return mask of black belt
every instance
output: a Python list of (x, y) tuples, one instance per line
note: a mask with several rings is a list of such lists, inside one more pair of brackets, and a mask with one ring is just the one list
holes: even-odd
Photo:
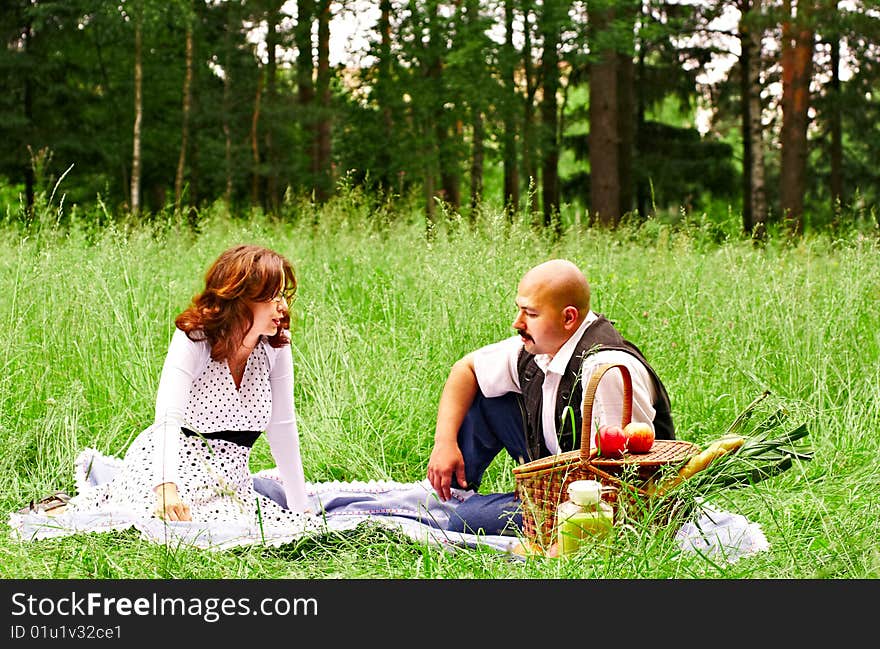
[(183, 427), (182, 426), (181, 431), (186, 437), (200, 437), (206, 439), (224, 440), (248, 448), (252, 447), (261, 434), (261, 431), (220, 431), (207, 434), (202, 434)]

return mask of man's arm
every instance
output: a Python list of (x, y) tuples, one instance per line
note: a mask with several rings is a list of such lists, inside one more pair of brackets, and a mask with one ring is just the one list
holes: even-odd
[(451, 497), (452, 476), (455, 475), (459, 486), (466, 488), (465, 469), (463, 457), (457, 443), (458, 431), (478, 391), (478, 385), (474, 369), (473, 352), (462, 358), (453, 365), (442, 392), (438, 408), (434, 445), (428, 464), (427, 477), (443, 502)]

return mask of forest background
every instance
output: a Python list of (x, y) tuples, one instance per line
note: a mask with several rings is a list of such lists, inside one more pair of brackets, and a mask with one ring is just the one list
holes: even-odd
[[(579, 221), (614, 227), (624, 218), (679, 220), (693, 214), (757, 238), (778, 225), (788, 234), (842, 226), (877, 227), (878, 96), (880, 9), (874, 0), (664, 2), (653, 0), (453, 0), (242, 0), (218, 1), (184, 0), (3, 0), (0, 111), (0, 202), (8, 219), (28, 221), (40, 191), (48, 193), (62, 176), (67, 205), (103, 206), (88, 218), (112, 220), (126, 214), (153, 215), (169, 208), (186, 212), (196, 227), (201, 209), (220, 201), (231, 215), (255, 211), (295, 218), (294, 204), (326, 202), (342, 182), (364, 186), (407, 215), (413, 199), (429, 225), (451, 212), (469, 216), (486, 207), (531, 213), (537, 225), (559, 227)], [(331, 29), (357, 22), (361, 39), (331, 66)]]

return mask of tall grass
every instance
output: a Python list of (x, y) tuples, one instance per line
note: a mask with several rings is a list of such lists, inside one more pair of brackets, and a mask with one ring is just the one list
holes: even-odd
[[(200, 287), (205, 269), (223, 248), (243, 241), (277, 248), (294, 262), (300, 284), (294, 319), (295, 394), (307, 480), (422, 480), (432, 444), (437, 401), (451, 363), (468, 351), (511, 334), (516, 283), (526, 269), (551, 257), (569, 257), (591, 280), (594, 309), (610, 317), (641, 349), (661, 375), (670, 394), (679, 437), (702, 444), (714, 439), (755, 396), (767, 388), (799, 418), (810, 421), (815, 460), (753, 487), (719, 494), (719, 505), (761, 524), (772, 549), (732, 565), (677, 551), (672, 530), (623, 529), (605, 552), (579, 555), (575, 561), (512, 561), (484, 549), (444, 552), (368, 524), (352, 532), (306, 540), (279, 549), (251, 548), (222, 552), (163, 547), (141, 541), (135, 532), (80, 536), (22, 545), (0, 533), (0, 574), (4, 577), (408, 578), (599, 577), (633, 578), (872, 577), (878, 576), (880, 412), (880, 269), (877, 240), (858, 235), (836, 240), (810, 237), (794, 245), (772, 242), (764, 248), (697, 230), (685, 231), (654, 223), (610, 233), (575, 227), (555, 239), (492, 214), (480, 216), (474, 226), (453, 219), (427, 234), (422, 221), (390, 221), (350, 196), (293, 221), (279, 222), (260, 216), (233, 220), (217, 209), (204, 213), (199, 234), (173, 222), (91, 227), (71, 218), (64, 228), (4, 226), (0, 246), (0, 507), (7, 512), (52, 489), (72, 489), (72, 460), (84, 445), (120, 456), (137, 433), (151, 422), (158, 376), (176, 316)], [(489, 470), (484, 490), (511, 491), (513, 460), (500, 456)], [(261, 439), (254, 448), (253, 470), (272, 466), (267, 444)]]

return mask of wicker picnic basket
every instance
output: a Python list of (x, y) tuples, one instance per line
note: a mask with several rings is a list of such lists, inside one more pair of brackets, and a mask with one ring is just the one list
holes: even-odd
[(590, 436), (593, 403), (597, 386), (605, 373), (613, 368), (618, 368), (623, 378), (624, 394), (621, 426), (625, 427), (632, 419), (632, 383), (629, 371), (624, 364), (608, 364), (600, 365), (591, 376), (583, 396), (583, 417), (580, 449), (543, 458), (520, 465), (513, 470), (517, 497), (521, 500), (524, 534), (530, 540), (546, 547), (553, 541), (556, 509), (567, 497), (568, 483), (576, 480), (593, 479), (603, 484), (603, 499), (616, 505), (623, 489), (628, 498), (648, 496), (647, 485), (665, 466), (682, 464), (700, 450), (698, 446), (689, 442), (672, 440), (655, 440), (650, 452), (639, 454), (626, 453), (620, 458), (603, 458), (590, 451)]

